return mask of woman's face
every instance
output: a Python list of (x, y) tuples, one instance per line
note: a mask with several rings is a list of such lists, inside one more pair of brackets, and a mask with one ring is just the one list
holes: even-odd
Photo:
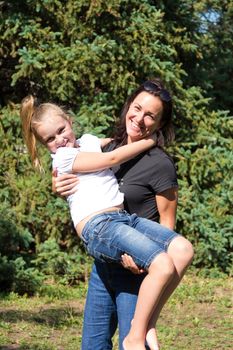
[(134, 142), (144, 138), (152, 134), (156, 130), (160, 128), (161, 119), (163, 108), (162, 103), (159, 97), (151, 95), (150, 93), (145, 92), (141, 92), (134, 100), (131, 104), (128, 111), (126, 115), (126, 130), (128, 137), (128, 143)]

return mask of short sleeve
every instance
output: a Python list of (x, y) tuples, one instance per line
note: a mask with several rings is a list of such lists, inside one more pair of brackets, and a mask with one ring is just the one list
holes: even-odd
[(151, 175), (150, 179), (151, 179), (149, 183), (150, 185), (153, 189), (156, 194), (162, 193), (162, 192), (166, 190), (174, 187), (178, 187), (177, 176), (175, 166), (173, 162), (169, 157), (164, 157), (166, 158), (160, 158), (160, 161), (156, 169), (156, 176)]
[(77, 148), (62, 147), (58, 149), (56, 153), (53, 157), (53, 168), (55, 168), (58, 170), (58, 174), (68, 173), (72, 173), (72, 171), (73, 163), (77, 155), (80, 151), (80, 150), (81, 149)]
[(78, 138), (78, 143), (81, 151), (84, 152), (96, 152), (101, 151), (101, 140), (97, 137), (93, 135), (89, 134), (84, 134), (79, 140)]

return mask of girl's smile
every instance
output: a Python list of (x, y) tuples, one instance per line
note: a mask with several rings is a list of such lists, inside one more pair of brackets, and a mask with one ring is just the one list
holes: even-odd
[(41, 139), (43, 143), (51, 153), (55, 153), (59, 147), (76, 147), (76, 139), (72, 129), (72, 124), (70, 120), (67, 120), (62, 117), (58, 115), (50, 115), (49, 117), (45, 116), (42, 120), (42, 122), (38, 124), (37, 129), (37, 133)]

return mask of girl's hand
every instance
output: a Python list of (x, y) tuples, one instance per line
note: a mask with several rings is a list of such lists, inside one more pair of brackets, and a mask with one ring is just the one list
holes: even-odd
[(146, 140), (149, 140), (151, 142), (152, 140), (154, 145), (152, 146), (157, 145), (158, 141), (158, 134), (156, 130), (153, 134), (149, 134), (144, 136), (145, 141)]
[(165, 140), (163, 134), (161, 130), (158, 130), (157, 135), (157, 145), (162, 148), (163, 148), (165, 144)]
[(151, 135), (150, 134), (150, 138), (154, 141), (155, 146), (156, 145), (158, 141), (158, 137), (157, 132), (155, 132)]
[(70, 195), (76, 192), (77, 188), (76, 187), (79, 182), (79, 180), (75, 174), (66, 174), (58, 176), (57, 175), (57, 171), (55, 168), (52, 173), (52, 191), (58, 195), (63, 197), (66, 196)]
[(158, 130), (156, 131), (152, 134), (146, 137), (146, 139), (151, 139), (153, 140), (155, 145), (157, 145), (162, 148), (163, 148), (165, 144), (165, 140), (163, 134), (161, 130)]
[(122, 257), (122, 262), (121, 262), (123, 267), (130, 270), (132, 273), (137, 274), (141, 274), (145, 272), (145, 270), (138, 267), (135, 263), (132, 257), (126, 254), (124, 254), (120, 257)]

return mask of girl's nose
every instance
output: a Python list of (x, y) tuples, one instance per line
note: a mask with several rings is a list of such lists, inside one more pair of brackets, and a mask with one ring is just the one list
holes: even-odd
[(63, 143), (63, 137), (59, 135), (57, 135), (55, 141), (56, 144), (58, 145)]

